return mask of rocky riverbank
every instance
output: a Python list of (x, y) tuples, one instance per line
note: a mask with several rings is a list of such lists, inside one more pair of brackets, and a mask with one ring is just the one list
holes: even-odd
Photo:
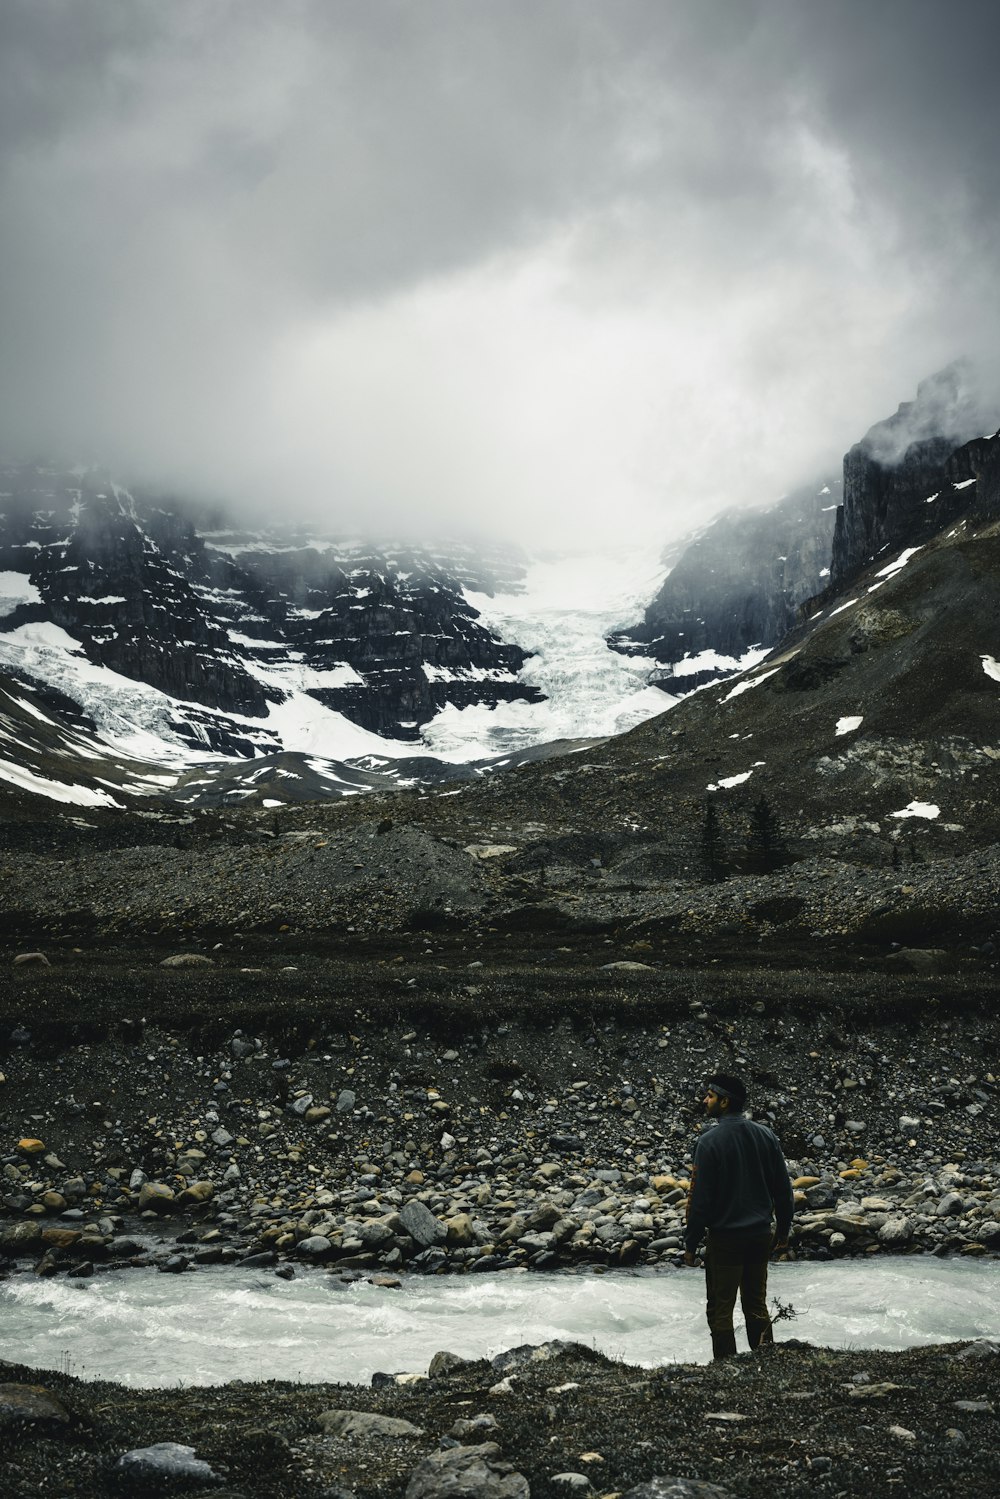
[(983, 1341), (895, 1354), (827, 1351), (792, 1342), (709, 1366), (668, 1365), (655, 1370), (633, 1369), (574, 1344), (515, 1349), (473, 1364), (442, 1351), (422, 1379), (379, 1379), (376, 1388), (243, 1383), (206, 1389), (139, 1391), (52, 1374), (0, 1363), (0, 1478), (10, 1499), (41, 1493), (95, 1499), (126, 1495), (207, 1492), (228, 1499), (539, 1499), (602, 1495), (610, 1499), (784, 1499), (802, 1495), (863, 1496), (895, 1490), (928, 1499), (995, 1495), (1000, 1481), (996, 1412), (1000, 1407), (1000, 1346)]
[(749, 1076), (753, 1111), (778, 1129), (797, 1191), (792, 1252), (799, 1256), (918, 1252), (988, 1255), (1000, 1250), (1000, 1142), (996, 1109), (996, 1021), (966, 979), (896, 975), (642, 970), (628, 965), (583, 970), (556, 954), (545, 971), (504, 962), (496, 952), (471, 965), (430, 964), (425, 954), (372, 964), (242, 962), (224, 954), (112, 962), (107, 955), (54, 954), (52, 962), (13, 964), (0, 1018), (7, 1049), (0, 1092), (2, 1171), (0, 1245), (5, 1273), (89, 1275), (108, 1265), (155, 1264), (172, 1271), (248, 1260), (289, 1274), (296, 1263), (322, 1264), (342, 1273), (480, 1273), (520, 1266), (665, 1264), (680, 1259), (690, 1148), (701, 1124), (698, 1100), (703, 1076), (722, 1066)]
[[(848, 957), (839, 972), (716, 963), (672, 968), (639, 965), (598, 943), (511, 951), (503, 938), (468, 949), (444, 934), (385, 944), (378, 956), (324, 957), (272, 942), (173, 952), (144, 948), (81, 951), (52, 943), (38, 960), (9, 948), (0, 989), (3, 1274), (87, 1276), (142, 1263), (190, 1276), (199, 1264), (255, 1263), (263, 1273), (291, 1277), (302, 1263), (390, 1283), (400, 1270), (468, 1274), (574, 1265), (670, 1264), (680, 1256), (685, 1185), (703, 1077), (722, 1064), (749, 1077), (753, 1109), (780, 1132), (798, 1188), (793, 1254), (816, 1257), (924, 1252), (992, 1256), (1000, 1240), (1000, 1142), (996, 1109), (997, 1022), (978, 967), (944, 974), (896, 973)], [(177, 1483), (263, 1499), (452, 1495), (467, 1463), (485, 1495), (625, 1494), (639, 1486), (633, 1499), (719, 1499), (715, 1490), (669, 1486), (676, 1475), (734, 1496), (870, 1493), (873, 1481), (918, 1495), (993, 1494), (1000, 1479), (995, 1448), (998, 1361), (991, 1344), (894, 1354), (832, 1353), (789, 1344), (718, 1367), (637, 1371), (574, 1348), (486, 1365), (437, 1360), (433, 1379), (375, 1389), (243, 1384), (208, 1390), (137, 1391), (0, 1366), (0, 1482), (13, 1499), (40, 1492), (100, 1496), (169, 1491)], [(365, 1421), (366, 1414), (408, 1423), (417, 1430)], [(148, 1459), (126, 1454), (174, 1442)]]

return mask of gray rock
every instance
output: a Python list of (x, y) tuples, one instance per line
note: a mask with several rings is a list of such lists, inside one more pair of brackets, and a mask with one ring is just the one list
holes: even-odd
[(954, 1356), (957, 1360), (974, 1360), (989, 1359), (1000, 1356), (1000, 1340), (989, 1338), (982, 1338), (965, 1344)]
[(326, 1436), (352, 1438), (382, 1437), (386, 1438), (417, 1437), (424, 1435), (423, 1429), (404, 1419), (387, 1416), (375, 1413), (342, 1409), (332, 1409), (318, 1414), (317, 1424)]
[(566, 1340), (554, 1340), (538, 1345), (520, 1345), (507, 1350), (503, 1350), (492, 1358), (490, 1362), (492, 1370), (500, 1374), (505, 1374), (526, 1364), (548, 1360), (569, 1353), (582, 1353), (584, 1357), (590, 1356), (591, 1350), (584, 1345)]
[(29, 1253), (41, 1242), (41, 1224), (36, 1220), (23, 1220), (0, 1228), (0, 1251), (14, 1258)]
[(300, 1240), (296, 1246), (296, 1252), (308, 1259), (320, 1259), (329, 1256), (332, 1252), (333, 1246), (331, 1240), (323, 1235), (315, 1234)]
[(175, 1194), (172, 1188), (162, 1183), (145, 1182), (140, 1189), (138, 1197), (137, 1207), (140, 1212), (151, 1211), (159, 1213), (168, 1213), (173, 1211), (176, 1206)]
[(579, 1494), (588, 1495), (594, 1492), (592, 1484), (586, 1474), (575, 1472), (564, 1472), (552, 1476), (549, 1481), (554, 1486), (558, 1486), (561, 1491), (568, 1494)]
[(222, 1480), (208, 1463), (196, 1457), (194, 1448), (174, 1442), (161, 1442), (146, 1448), (131, 1450), (120, 1457), (111, 1470), (111, 1476), (121, 1488), (127, 1485), (139, 1488), (167, 1489), (177, 1486), (198, 1485), (205, 1486), (221, 1484)]
[(428, 1378), (434, 1378), (443, 1377), (458, 1369), (467, 1367), (471, 1361), (446, 1350), (435, 1352), (431, 1359), (428, 1368)]
[(362, 1223), (357, 1231), (357, 1236), (365, 1250), (376, 1250), (391, 1241), (394, 1236), (391, 1226), (383, 1219), (376, 1219)]
[(345, 1113), (353, 1110), (356, 1104), (356, 1093), (349, 1089), (343, 1089), (338, 1094), (335, 1107), (338, 1113)]
[(409, 1480), (404, 1499), (531, 1499), (528, 1481), (509, 1464), (500, 1458), (500, 1447), (495, 1443), (485, 1443), (480, 1445), (455, 1448), (431, 1454), (416, 1467)]
[(902, 948), (887, 957), (885, 961), (888, 968), (916, 974), (931, 974), (951, 971), (954, 966), (954, 961), (945, 949), (914, 949)]
[(913, 1225), (910, 1218), (904, 1214), (895, 1214), (888, 1217), (878, 1230), (878, 1237), (880, 1242), (888, 1246), (908, 1242), (913, 1235)]
[(435, 1217), (425, 1205), (417, 1199), (410, 1199), (400, 1210), (399, 1217), (404, 1230), (422, 1248), (428, 1248), (443, 1242), (447, 1237), (447, 1227)]
[(937, 1217), (944, 1217), (960, 1215), (964, 1208), (964, 1198), (959, 1192), (948, 1192), (938, 1201), (934, 1210)]
[(621, 1499), (732, 1499), (731, 1491), (715, 1484), (705, 1481), (680, 1477), (662, 1476), (657, 1475), (648, 1481), (632, 1488), (621, 1495)]
[(555, 1240), (551, 1232), (526, 1233), (517, 1239), (517, 1245), (531, 1253), (541, 1253), (553, 1248)]
[(307, 1093), (291, 1101), (288, 1106), (289, 1111), (299, 1116), (304, 1116), (307, 1111), (313, 1104), (313, 1095)]
[(147, 1246), (143, 1241), (131, 1235), (120, 1235), (112, 1238), (109, 1245), (109, 1252), (113, 1258), (131, 1258), (144, 1253)]
[(498, 1425), (496, 1418), (486, 1412), (471, 1418), (460, 1418), (455, 1421), (447, 1434), (452, 1437), (458, 1439), (473, 1435), (496, 1430)]
[(42, 1386), (9, 1383), (0, 1385), (0, 1432), (26, 1426), (47, 1427), (67, 1426), (71, 1419), (69, 1413), (59, 1400)]
[(29, 965), (46, 966), (50, 966), (49, 960), (43, 953), (35, 951), (16, 954), (13, 960), (15, 966)]
[(214, 960), (203, 954), (192, 952), (171, 955), (161, 961), (159, 966), (171, 968), (214, 966)]

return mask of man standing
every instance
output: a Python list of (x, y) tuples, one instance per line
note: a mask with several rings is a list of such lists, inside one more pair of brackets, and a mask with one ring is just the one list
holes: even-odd
[[(774, 1341), (767, 1303), (767, 1265), (771, 1251), (785, 1251), (794, 1208), (791, 1183), (779, 1141), (769, 1128), (745, 1117), (746, 1087), (740, 1078), (718, 1073), (709, 1080), (703, 1102), (707, 1116), (718, 1124), (703, 1132), (696, 1143), (690, 1193), (688, 1198), (685, 1264), (695, 1265), (695, 1252), (706, 1230), (708, 1234), (705, 1256), (707, 1315), (716, 1360), (737, 1353), (732, 1319), (736, 1296), (740, 1294), (750, 1349)], [(776, 1221), (776, 1234), (771, 1229), (772, 1210)]]

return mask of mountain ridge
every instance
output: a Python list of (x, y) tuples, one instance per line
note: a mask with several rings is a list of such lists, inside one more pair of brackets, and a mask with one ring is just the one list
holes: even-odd
[[(10, 758), (0, 776), (7, 796), (73, 801), (92, 810), (157, 798), (191, 807), (236, 805), (249, 799), (265, 810), (324, 797), (465, 781), (586, 749), (591, 740), (533, 745), (516, 753), (468, 758), (461, 768), (400, 737), (394, 744), (343, 716), (353, 697), (355, 720), (416, 711), (400, 728), (410, 733), (438, 703), (494, 702), (541, 695), (517, 676), (526, 654), (479, 623), (465, 595), (519, 587), (521, 559), (424, 552), (408, 560), (394, 548), (376, 554), (366, 546), (216, 529), (199, 535), (177, 513), (147, 504), (148, 527), (130, 493), (66, 482), (59, 506), (39, 507), (37, 486), (54, 480), (36, 472), (26, 501), (7, 507), (0, 572), (18, 581), (0, 641), (20, 669), (0, 710)], [(944, 545), (948, 528), (972, 526), (984, 598), (991, 597), (986, 527), (1000, 511), (1000, 460), (997, 439), (980, 437), (948, 449), (951, 438), (927, 437), (928, 407), (954, 384), (931, 381), (922, 398), (874, 428), (844, 458), (851, 490), (836, 510), (833, 484), (794, 493), (775, 510), (739, 517), (749, 535), (766, 538), (766, 576), (741, 614), (729, 584), (751, 573), (744, 552), (733, 560), (716, 595), (720, 609), (698, 614), (701, 637), (657, 641), (667, 655), (702, 644), (709, 661), (699, 674), (697, 656), (680, 656), (687, 674), (659, 678), (705, 702), (667, 720), (671, 726), (712, 717), (712, 684), (732, 675), (738, 663), (711, 649), (710, 617), (743, 634), (713, 638), (736, 649), (763, 619), (794, 622), (768, 663), (750, 665), (732, 697), (772, 675), (804, 710), (821, 689), (832, 700), (865, 655), (887, 701), (908, 702), (909, 733), (916, 741), (941, 715), (899, 686), (909, 671), (901, 643), (917, 630), (912, 608), (883, 608), (903, 568), (956, 601), (958, 563), (937, 562), (952, 581), (933, 581), (924, 563)], [(205, 673), (195, 685), (202, 698), (229, 672), (239, 708), (175, 699), (136, 680), (119, 677), (112, 711), (105, 694), (109, 659), (128, 667), (129, 653), (149, 649), (160, 672), (186, 674), (189, 660), (204, 651)], [(851, 535), (857, 560), (821, 593), (796, 606), (775, 540), (797, 527), (798, 584), (824, 557), (815, 519), (835, 538)], [(708, 576), (734, 526), (723, 519), (682, 552), (666, 584), (694, 599), (692, 578)], [(886, 468), (885, 430), (898, 437), (902, 423), (919, 436)], [(900, 681), (880, 675), (883, 645), (895, 642)], [(401, 660), (421, 680), (418, 706), (400, 686)], [(152, 625), (163, 618), (183, 648), (176, 661)], [(294, 722), (302, 750), (290, 755), (280, 736), (282, 723)], [(365, 656), (373, 639), (392, 643), (375, 670)], [(448, 631), (419, 631), (437, 608), (449, 619)], [(628, 654), (644, 648), (633, 633), (610, 641)], [(967, 630), (990, 615), (962, 605)], [(863, 587), (863, 597), (847, 599), (842, 576)], [(846, 633), (831, 620), (850, 608), (853, 624)], [(947, 659), (948, 643), (926, 641), (935, 658)], [(705, 764), (721, 763), (717, 745), (705, 743)], [(87, 672), (100, 675), (100, 693), (88, 697)], [(982, 655), (1000, 658), (1000, 643), (987, 638)], [(747, 771), (722, 767), (712, 785)], [(821, 622), (828, 648), (817, 650), (812, 639)], [(900, 557), (876, 567), (894, 547), (882, 535), (894, 537)], [(463, 660), (462, 667), (436, 666), (434, 657)], [(341, 724), (339, 747), (328, 739), (332, 722)], [(930, 498), (922, 492), (931, 474), (940, 486)], [(563, 776), (567, 791), (577, 775), (572, 762)], [(884, 506), (888, 473), (893, 504)], [(372, 624), (367, 637), (354, 618)], [(846, 704), (838, 716), (858, 717)]]

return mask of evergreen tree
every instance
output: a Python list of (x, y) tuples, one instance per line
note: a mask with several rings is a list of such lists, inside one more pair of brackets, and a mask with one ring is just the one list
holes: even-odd
[(704, 804), (704, 809), (701, 834), (701, 851), (703, 879), (710, 883), (720, 882), (726, 878), (723, 842), (715, 803), (713, 799), (707, 799)]
[(746, 842), (747, 866), (749, 872), (761, 874), (769, 873), (787, 861), (788, 855), (787, 847), (778, 819), (766, 798), (762, 795), (754, 804), (751, 810), (750, 821)]

